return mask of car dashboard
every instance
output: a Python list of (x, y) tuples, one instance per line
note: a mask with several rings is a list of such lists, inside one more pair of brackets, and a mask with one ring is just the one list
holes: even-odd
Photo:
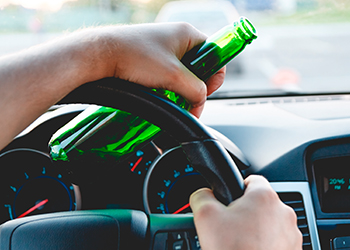
[(303, 249), (349, 249), (349, 220), (348, 193), (350, 188), (349, 169), (349, 132), (350, 113), (348, 107), (349, 103), (349, 95), (322, 95), (318, 96), (300, 96), (242, 99), (214, 100), (208, 104), (202, 117), (202, 121), (209, 126), (219, 131), (229, 138), (242, 152), (249, 164), (246, 169), (242, 170), (245, 176), (252, 174), (259, 174), (265, 176), (284, 202), (293, 207), (297, 214), (299, 227), (304, 237)]
[[(350, 164), (350, 108), (350, 95), (320, 95), (316, 96), (296, 96), (226, 99), (208, 100), (200, 121), (211, 128), (233, 158), (244, 177), (254, 173), (265, 176), (279, 195), (282, 201), (294, 209), (298, 218), (298, 225), (303, 234), (303, 250), (336, 249), (350, 249), (350, 173), (347, 168)], [(188, 197), (196, 189), (207, 185), (204, 179), (191, 166), (172, 138), (164, 133), (121, 163), (109, 162), (102, 165), (91, 164), (81, 167), (68, 167), (49, 161), (48, 142), (55, 132), (88, 106), (73, 104), (53, 107), (28, 127), (0, 152), (1, 180), (1, 203), (0, 217), (1, 223), (16, 218), (49, 212), (77, 210), (106, 209), (134, 209), (152, 213), (169, 213), (173, 214), (190, 212)]]

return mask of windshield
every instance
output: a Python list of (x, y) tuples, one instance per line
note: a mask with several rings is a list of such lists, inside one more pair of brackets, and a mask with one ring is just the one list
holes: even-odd
[(258, 38), (250, 45), (227, 66), (227, 74), (224, 86), (213, 96), (218, 98), (225, 97), (255, 96), (293, 94), (310, 94), (350, 92), (350, 21), (350, 0), (233, 0), (229, 1), (207, 0), (178, 1), (156, 0), (0, 0), (0, 55), (12, 53), (72, 31), (85, 27), (114, 24), (125, 24), (149, 22), (164, 22), (185, 21), (190, 23), (209, 36), (219, 29), (242, 16), (248, 17), (258, 31)]

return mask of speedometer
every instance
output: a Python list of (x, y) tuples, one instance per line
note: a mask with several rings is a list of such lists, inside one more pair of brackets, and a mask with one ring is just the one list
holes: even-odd
[(0, 209), (0, 222), (32, 215), (62, 211), (68, 211), (80, 209), (81, 203), (79, 187), (71, 183), (68, 178), (66, 173), (52, 164), (48, 155), (39, 151), (31, 149), (14, 149), (0, 155), (0, 165), (1, 169), (0, 182), (0, 186), (3, 191), (0, 195), (1, 200)]
[(155, 161), (148, 173), (145, 180), (144, 195), (145, 210), (149, 213), (153, 213), (174, 214), (191, 212), (189, 204), (189, 198), (192, 193), (198, 189), (204, 187), (208, 187), (208, 185), (204, 178), (190, 165), (180, 148), (176, 148), (165, 153)]

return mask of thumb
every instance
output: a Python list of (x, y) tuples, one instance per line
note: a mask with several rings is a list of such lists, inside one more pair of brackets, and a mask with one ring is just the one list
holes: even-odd
[(217, 209), (220, 209), (225, 206), (217, 200), (214, 195), (211, 189), (207, 188), (202, 188), (193, 193), (190, 197), (190, 205), (192, 210), (194, 214), (198, 213), (201, 210), (207, 210), (208, 207), (217, 207)]

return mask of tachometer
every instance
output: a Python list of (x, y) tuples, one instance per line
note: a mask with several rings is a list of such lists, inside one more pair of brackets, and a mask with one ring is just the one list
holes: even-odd
[(145, 176), (148, 170), (151, 166), (154, 159), (158, 156), (159, 156), (159, 152), (157, 148), (155, 147), (153, 143), (149, 143), (144, 147), (136, 151), (133, 155), (129, 157), (127, 163), (131, 171), (132, 172), (143, 177)]
[(193, 192), (202, 187), (208, 187), (208, 185), (204, 178), (189, 164), (181, 149), (174, 149), (167, 152), (158, 158), (152, 166), (147, 175), (145, 180), (144, 193), (144, 200), (145, 208), (148, 213), (153, 213), (174, 214), (191, 212), (189, 204), (189, 197)]
[(80, 209), (81, 203), (79, 188), (75, 185), (71, 184), (64, 172), (52, 164), (48, 156), (40, 151), (29, 149), (16, 149), (8, 151), (0, 156), (0, 169), (1, 173), (0, 180), (0, 189), (4, 191), (0, 195), (1, 199), (0, 220), (1, 223), (8, 220), (27, 216), (52, 212), (67, 211)]

